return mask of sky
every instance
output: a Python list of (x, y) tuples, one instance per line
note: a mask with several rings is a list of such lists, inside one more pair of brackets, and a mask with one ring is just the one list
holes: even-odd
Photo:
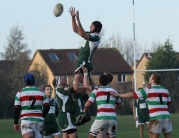
[[(150, 48), (154, 42), (157, 43), (159, 42), (164, 43), (169, 37), (172, 42), (174, 50), (179, 52), (179, 6), (179, 0), (134, 0), (135, 13), (133, 17), (133, 7), (132, 0), (115, 0), (111, 1), (93, 0), (88, 1), (86, 0), (28, 0), (1, 0), (0, 9), (0, 52), (5, 52), (3, 47), (7, 46), (7, 38), (9, 35), (11, 28), (17, 25), (22, 28), (25, 36), (25, 41), (32, 52), (31, 57), (37, 49), (75, 49), (79, 48), (81, 37), (76, 34), (72, 31), (71, 19), (71, 15), (68, 11), (69, 7), (74, 6), (79, 12), (81, 22), (84, 29), (88, 31), (90, 26), (93, 21), (98, 20), (103, 24), (104, 33), (105, 33), (104, 37), (107, 41), (112, 35), (119, 35), (123, 38), (129, 38), (133, 39), (133, 19), (135, 16), (135, 36), (136, 40), (143, 48), (148, 47)], [(60, 17), (55, 17), (53, 14), (53, 7), (58, 3), (63, 4), (64, 10)]]

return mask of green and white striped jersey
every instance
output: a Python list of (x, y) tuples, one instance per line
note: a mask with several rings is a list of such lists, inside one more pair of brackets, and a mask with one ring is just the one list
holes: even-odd
[(149, 110), (150, 118), (151, 120), (155, 120), (163, 118), (170, 118), (170, 114), (169, 111), (168, 106), (171, 105), (171, 99), (168, 90), (163, 87), (160, 85), (152, 85), (152, 87), (150, 88), (146, 88), (148, 87), (138, 90), (140, 91), (133, 92), (134, 98), (138, 99), (139, 98), (143, 98), (141, 97), (147, 98), (147, 103)]
[(92, 91), (88, 100), (88, 101), (92, 103), (96, 100), (97, 106), (97, 114), (96, 119), (99, 120), (109, 119), (116, 120), (116, 116), (115, 105), (117, 103), (121, 103), (121, 99), (119, 97), (115, 97), (112, 95), (110, 95), (110, 91), (111, 92), (119, 93), (117, 91), (109, 86), (100, 86), (99, 88), (95, 89)]
[(44, 93), (36, 87), (33, 86), (31, 87), (28, 86), (24, 88), (21, 91), (17, 92), (17, 93), (15, 97), (15, 101), (14, 105), (16, 106), (20, 106), (21, 108), (21, 120), (27, 120), (40, 122), (44, 120), (42, 112), (42, 108), (43, 104), (49, 103), (49, 101), (46, 97)]

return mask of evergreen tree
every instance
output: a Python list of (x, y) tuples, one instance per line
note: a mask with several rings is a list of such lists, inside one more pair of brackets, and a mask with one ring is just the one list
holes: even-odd
[[(152, 58), (149, 61), (146, 67), (147, 70), (158, 69), (178, 69), (179, 65), (179, 59), (177, 55), (179, 54), (173, 50), (173, 46), (169, 39), (167, 39), (163, 46), (159, 46), (156, 52)], [(172, 98), (173, 102), (173, 103), (177, 103), (178, 100), (179, 102), (179, 96), (178, 92), (179, 88), (178, 81), (179, 71), (158, 71), (154, 72), (146, 72), (145, 75), (145, 79), (147, 82), (152, 73), (159, 73), (162, 77), (161, 85), (162, 85), (169, 90), (171, 98)], [(173, 111), (174, 112), (179, 109), (176, 104), (174, 104), (172, 109)]]

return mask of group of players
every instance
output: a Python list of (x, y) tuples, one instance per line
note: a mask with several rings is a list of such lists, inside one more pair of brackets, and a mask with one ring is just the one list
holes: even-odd
[[(60, 132), (56, 121), (56, 116), (58, 116), (58, 122), (62, 130), (63, 138), (77, 138), (77, 125), (81, 125), (80, 122), (76, 122), (76, 104), (78, 104), (79, 109), (79, 113), (83, 115), (87, 113), (91, 104), (96, 101), (97, 107), (97, 115), (90, 129), (89, 138), (96, 138), (94, 137), (105, 138), (109, 137), (112, 138), (116, 137), (117, 127), (117, 119), (115, 109), (118, 108), (122, 108), (122, 103), (120, 98), (134, 98), (136, 99), (143, 98), (147, 99), (147, 103), (145, 106), (148, 106), (150, 118), (148, 130), (150, 138), (159, 138), (161, 131), (163, 131), (165, 138), (171, 138), (172, 127), (168, 107), (171, 103), (171, 101), (168, 90), (164, 88), (160, 85), (161, 77), (159, 74), (152, 74), (149, 80), (152, 88), (143, 88), (135, 92), (131, 93), (120, 94), (114, 89), (109, 86), (113, 76), (109, 72), (105, 72), (100, 75), (98, 85), (95, 84), (92, 79), (90, 73), (92, 71), (93, 67), (91, 60), (93, 54), (97, 48), (100, 42), (100, 38), (99, 34), (102, 28), (102, 24), (98, 21), (93, 21), (90, 27), (90, 32), (85, 32), (81, 24), (79, 16), (79, 11), (75, 11), (74, 7), (68, 8), (72, 18), (72, 27), (74, 32), (81, 36), (85, 40), (83, 45), (80, 50), (77, 63), (77, 69), (75, 70), (75, 74), (73, 84), (71, 87), (67, 85), (67, 76), (58, 76), (53, 82), (56, 94), (56, 100), (51, 98), (52, 88), (50, 85), (46, 85), (43, 90), (44, 92), (40, 91), (35, 85), (35, 79), (33, 75), (29, 73), (25, 75), (24, 80), (26, 87), (17, 93), (15, 98), (14, 121), (14, 127), (15, 131), (19, 131), (20, 127), (18, 123), (19, 115), (21, 118), (21, 130), (24, 138), (38, 138), (42, 137), (47, 138), (51, 137), (58, 138), (60, 137)], [(144, 104), (139, 104), (140, 107), (144, 109)], [(89, 98), (86, 90), (91, 92)]]

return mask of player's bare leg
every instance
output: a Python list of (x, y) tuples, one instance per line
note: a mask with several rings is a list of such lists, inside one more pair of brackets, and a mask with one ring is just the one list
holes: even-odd
[(63, 138), (68, 138), (68, 134), (67, 133), (63, 133)]
[(171, 132), (167, 133), (164, 133), (164, 137), (167, 138), (172, 138), (171, 133)]
[[(149, 123), (146, 123), (147, 131), (149, 127)], [(148, 134), (149, 138), (150, 138), (150, 133), (148, 131)]]
[(90, 134), (88, 138), (95, 138), (97, 137)]
[(26, 132), (28, 133), (23, 134), (23, 138), (34, 138), (34, 134), (32, 130), (31, 132)]
[(150, 133), (150, 138), (159, 138), (160, 134), (158, 133)]
[(68, 138), (78, 138), (77, 133), (78, 132), (75, 132), (71, 134), (68, 134)]
[(104, 135), (102, 130), (97, 136), (96, 138), (104, 138)]
[(109, 138), (109, 134), (105, 134), (107, 133), (105, 131), (101, 131), (97, 136), (96, 138)]
[(144, 138), (144, 134), (143, 133), (144, 129), (144, 125), (139, 125), (140, 131), (139, 129), (140, 137), (140, 138)]
[(60, 138), (60, 135), (52, 135), (53, 138)]
[(105, 138), (109, 138), (109, 133), (108, 135), (107, 133)]

